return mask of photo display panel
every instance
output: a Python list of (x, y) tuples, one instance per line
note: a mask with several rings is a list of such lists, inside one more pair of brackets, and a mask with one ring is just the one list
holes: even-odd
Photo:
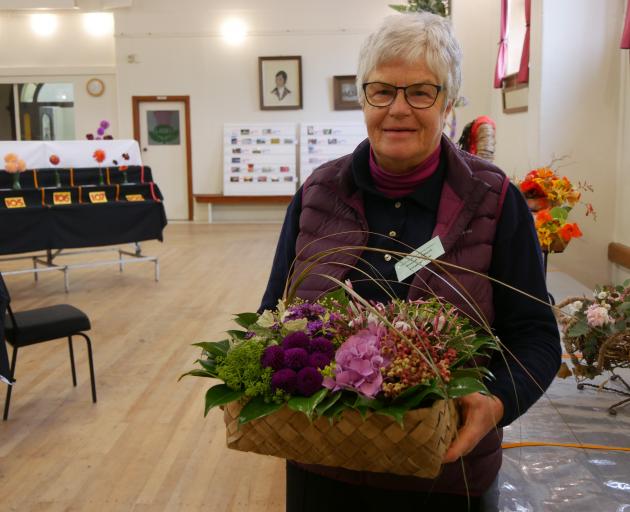
[(223, 191), (224, 195), (291, 195), (295, 193), (298, 180), (296, 167), (297, 155), (297, 125), (293, 123), (245, 123), (235, 124), (224, 124), (224, 182)]
[(300, 133), (300, 185), (304, 182), (316, 168), (327, 162), (353, 152), (357, 145), (367, 137), (366, 125), (359, 123), (315, 122), (317, 123), (302, 123)]

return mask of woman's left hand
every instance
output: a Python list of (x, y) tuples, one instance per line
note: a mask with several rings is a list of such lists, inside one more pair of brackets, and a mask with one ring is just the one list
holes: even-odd
[(443, 463), (450, 463), (471, 452), (486, 434), (492, 430), (501, 419), (504, 412), (504, 407), (501, 401), (497, 397), (493, 396), (484, 395), (480, 393), (474, 393), (458, 399), (459, 404), (463, 421), (463, 425), (459, 430), (456, 437), (447, 451), (443, 459)]

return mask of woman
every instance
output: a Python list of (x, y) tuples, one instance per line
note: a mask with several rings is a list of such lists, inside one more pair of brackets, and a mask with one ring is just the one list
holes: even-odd
[[(438, 236), (445, 252), (439, 259), (487, 275), (544, 300), (547, 296), (538, 243), (530, 214), (521, 195), (500, 170), (489, 163), (460, 151), (441, 133), (460, 86), (460, 49), (448, 21), (438, 16), (426, 13), (389, 16), (365, 42), (360, 53), (357, 82), (369, 137), (352, 154), (322, 165), (304, 184), (289, 206), (276, 252), (273, 268), (261, 308), (273, 308), (280, 297), (294, 257), (297, 274), (307, 266), (306, 258), (329, 248), (344, 246), (357, 249), (334, 254), (316, 268), (298, 287), (297, 295), (308, 300), (316, 298), (334, 286), (323, 274), (352, 281), (354, 289), (365, 298), (386, 301), (387, 295), (360, 271), (392, 281), (390, 292), (401, 298), (416, 299), (431, 291), (474, 315), (453, 287), (464, 286), (509, 351), (492, 358), (489, 367), (497, 379), (487, 382), (491, 397), (475, 393), (459, 399), (463, 421), (457, 437), (445, 455), (443, 471), (435, 480), (345, 470), (338, 468), (287, 463), (287, 510), (382, 510), (414, 505), (413, 510), (433, 510), (442, 505), (451, 510), (477, 510), (496, 478), (501, 462), (501, 427), (512, 422), (539, 398), (553, 379), (561, 361), (558, 330), (550, 308), (476, 274), (449, 269), (452, 288), (425, 268), (397, 283), (394, 258), (388, 251), (409, 251)], [(376, 247), (379, 251), (361, 251), (360, 246)]]

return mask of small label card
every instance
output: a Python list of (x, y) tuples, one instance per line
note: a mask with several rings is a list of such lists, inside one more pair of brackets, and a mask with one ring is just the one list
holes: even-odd
[(8, 208), (25, 208), (26, 206), (25, 202), (23, 197), (6, 197), (4, 198), (5, 206)]
[(395, 264), (395, 270), (399, 281), (401, 282), (428, 264), (432, 259), (436, 259), (441, 256), (445, 252), (438, 235), (428, 242), (415, 250)]
[(140, 194), (126, 194), (125, 197), (127, 200), (128, 201), (136, 202), (137, 201), (144, 201), (144, 197)]
[(53, 195), (53, 204), (56, 205), (66, 205), (71, 204), (71, 193), (69, 192), (54, 192)]
[(93, 192), (89, 192), (89, 196), (91, 204), (92, 203), (106, 203), (107, 201), (107, 197), (105, 191), (91, 191)]

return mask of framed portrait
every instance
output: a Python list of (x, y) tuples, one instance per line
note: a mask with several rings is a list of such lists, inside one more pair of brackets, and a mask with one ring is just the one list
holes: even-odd
[(302, 79), (301, 56), (282, 56), (280, 57), (259, 57), (259, 76), (260, 110), (293, 110), (302, 109)]
[(349, 110), (362, 109), (358, 101), (358, 93), (356, 83), (356, 75), (346, 75), (342, 76), (333, 76), (333, 88), (334, 110)]

